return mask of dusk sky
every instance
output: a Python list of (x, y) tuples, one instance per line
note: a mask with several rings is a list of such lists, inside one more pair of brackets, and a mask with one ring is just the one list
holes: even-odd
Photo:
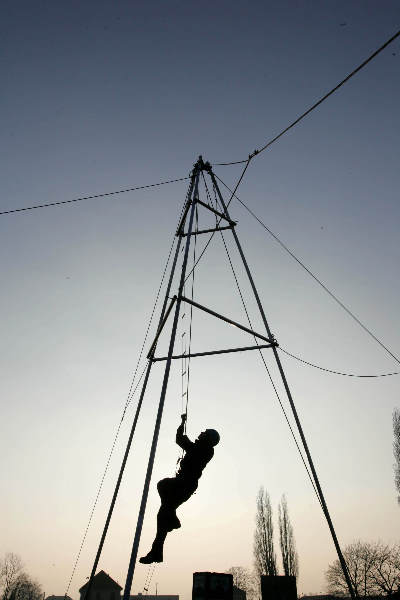
[[(200, 153), (213, 164), (243, 159), (271, 139), (347, 75), (400, 28), (400, 6), (397, 0), (250, 1), (23, 1), (2, 1), (0, 9), (2, 154), (0, 211), (66, 200), (186, 177)], [(16, 552), (47, 595), (65, 593), (126, 400), (188, 184), (186, 180), (145, 190), (0, 216), (1, 272), (1, 410), (0, 457), (2, 472), (0, 554)], [(266, 151), (252, 160), (237, 194), (294, 253), (398, 358), (400, 354), (399, 308), (399, 153), (400, 37), (339, 90)], [(224, 571), (232, 566), (253, 567), (252, 550), (257, 491), (262, 484), (271, 496), (277, 535), (277, 505), (285, 492), (299, 555), (298, 592), (326, 593), (324, 573), (336, 556), (327, 525), (258, 354), (247, 353), (192, 359), (187, 433), (193, 438), (208, 426), (220, 431), (221, 441), (203, 474), (196, 494), (177, 511), (183, 527), (167, 536), (164, 564), (157, 566), (148, 593), (175, 594), (190, 600), (193, 571)], [(343, 547), (355, 540), (398, 542), (400, 519), (393, 474), (392, 409), (400, 407), (399, 376), (375, 378), (341, 377), (308, 366), (280, 354), (340, 542)], [(283, 349), (325, 368), (355, 374), (379, 374), (400, 371), (400, 367), (285, 251), (235, 199), (229, 207), (274, 334)], [(155, 364), (132, 450), (99, 567), (124, 586), (160, 391), (163, 365)], [(174, 434), (182, 411), (180, 363), (175, 361), (171, 374), (139, 554), (147, 553), (154, 534), (158, 507), (157, 480), (174, 474), (179, 453)], [(195, 300), (244, 324), (246, 320), (221, 240), (215, 237), (195, 272)], [(68, 595), (75, 599), (90, 573), (136, 406), (137, 395), (129, 406)], [(193, 351), (253, 344), (252, 337), (196, 312), (193, 321)], [(225, 236), (256, 331), (263, 327), (229, 231)], [(213, 167), (216, 174), (230, 187), (235, 185), (244, 165)], [(142, 592), (149, 567), (137, 564), (131, 593)], [(282, 388), (271, 352), (263, 352), (280, 393)], [(158, 350), (166, 350), (168, 328)]]

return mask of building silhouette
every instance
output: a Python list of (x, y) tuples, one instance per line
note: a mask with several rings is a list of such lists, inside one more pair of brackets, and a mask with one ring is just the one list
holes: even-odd
[[(106, 573), (102, 569), (94, 576), (91, 590), (89, 596), (86, 600), (121, 600), (121, 595), (122, 587)], [(129, 600), (179, 600), (179, 595), (146, 595), (138, 593), (140, 594), (129, 596)], [(85, 595), (89, 582), (87, 582), (79, 589), (80, 595), (80, 600), (85, 600)], [(64, 597), (54, 597), (50, 600), (65, 600)]]
[(273, 576), (261, 575), (261, 592), (262, 600), (297, 600), (297, 595), (296, 576), (291, 576), (279, 575)]
[[(94, 576), (91, 590), (89, 596), (86, 600), (120, 600), (122, 587), (106, 573), (102, 569)], [(86, 582), (79, 590), (80, 596), (80, 600), (84, 600), (86, 592), (89, 582)]]
[(238, 587), (234, 585), (233, 584), (232, 591), (232, 599), (235, 600), (246, 600), (246, 591), (245, 591)]
[(152, 595), (142, 594), (140, 593), (136, 595), (130, 595), (130, 600), (179, 600), (179, 595)]

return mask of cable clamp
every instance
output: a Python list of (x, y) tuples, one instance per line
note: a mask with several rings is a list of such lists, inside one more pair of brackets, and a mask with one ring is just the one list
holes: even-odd
[(279, 343), (278, 343), (274, 334), (272, 333), (271, 332), (270, 338), (272, 345), (276, 347), (279, 347)]

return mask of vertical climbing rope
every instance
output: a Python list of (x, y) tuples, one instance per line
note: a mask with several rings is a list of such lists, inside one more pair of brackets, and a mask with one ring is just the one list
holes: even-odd
[(142, 595), (146, 595), (148, 591), (155, 571), (156, 565), (156, 563), (150, 564), (148, 570), (143, 589)]
[[(193, 305), (190, 306), (189, 320), (186, 313), (187, 308), (185, 303), (181, 319), (181, 352), (182, 356), (181, 363), (181, 414), (188, 415), (189, 393), (190, 373), (192, 332), (193, 320)], [(191, 274), (191, 299), (194, 300), (195, 265), (196, 263), (196, 257), (197, 233), (199, 229), (198, 212), (198, 208), (196, 205), (195, 212), (194, 240), (193, 249), (193, 266)], [(186, 280), (183, 289), (183, 295), (186, 296)], [(187, 419), (184, 424), (184, 431), (186, 434)], [(183, 456), (183, 450), (181, 456), (178, 460), (178, 466)]]
[[(191, 361), (191, 356), (190, 358), (191, 350), (192, 337), (193, 317), (193, 305), (190, 306), (189, 330), (188, 353), (189, 354), (187, 364), (186, 391), (186, 398), (185, 411), (186, 417), (188, 412), (189, 396), (190, 371)], [(191, 299), (193, 302), (194, 296), (195, 270), (196, 261), (197, 233), (199, 229), (198, 224), (198, 208), (196, 205), (195, 214), (195, 228), (193, 250), (193, 266), (192, 271), (191, 294)], [(184, 429), (186, 430), (186, 420)]]

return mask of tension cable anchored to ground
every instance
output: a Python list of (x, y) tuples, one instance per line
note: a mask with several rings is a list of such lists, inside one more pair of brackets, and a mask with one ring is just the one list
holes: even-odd
[[(116, 445), (127, 410), (143, 378), (148, 367), (148, 362), (136, 382), (137, 375), (156, 309), (175, 243), (176, 240), (174, 235), (168, 255), (146, 330), (144, 338), (129, 389), (123, 410), (106, 464), (93, 505), (91, 510), (86, 528), (72, 570), (65, 594), (65, 597), (67, 597), (87, 536), (104, 482)], [(98, 560), (102, 549), (116, 501), (126, 462), (136, 425), (137, 419), (140, 409), (140, 405), (138, 404), (134, 421), (132, 426), (125, 453), (125, 459), (122, 465), (105, 525), (92, 571), (91, 578), (89, 582), (89, 592), (92, 584), (93, 577), (98, 564)], [(179, 218), (181, 219), (183, 211), (183, 207)], [(165, 312), (165, 304), (161, 313)]]
[(380, 47), (348, 75), (337, 85), (315, 103), (282, 131), (266, 143), (259, 149), (254, 150), (246, 159), (228, 162), (213, 163), (213, 166), (226, 166), (246, 163), (264, 151), (274, 143), (281, 137), (300, 122), (304, 118), (340, 88), (371, 61), (381, 52), (396, 39), (400, 36), (400, 29)]
[(286, 251), (331, 297), (372, 339), (377, 343), (400, 365), (400, 359), (376, 336), (372, 332), (367, 326), (363, 324), (360, 320), (318, 277), (293, 253), (280, 239), (271, 229), (267, 227), (259, 217), (237, 196), (236, 192), (232, 192), (228, 186), (217, 176), (217, 178), (225, 187), (240, 203), (259, 223), (281, 246)]
[[(280, 396), (278, 392), (277, 388), (262, 352), (262, 348), (255, 336), (253, 336), (262, 362), (267, 374), (283, 414), (293, 440), (297, 449), (299, 455), (315, 493), (318, 501), (323, 509), (323, 507), (315, 484), (300, 447), (299, 442), (295, 434)], [(244, 312), (250, 329), (253, 330), (253, 327), (248, 310), (239, 282), (222, 230), (220, 232), (221, 237), (230, 268), (238, 291)], [(208, 188), (204, 175), (202, 173), (207, 196), (211, 205), (214, 206)], [(213, 185), (215, 204), (218, 205), (218, 199), (215, 188)], [(216, 226), (218, 224), (216, 218)]]

